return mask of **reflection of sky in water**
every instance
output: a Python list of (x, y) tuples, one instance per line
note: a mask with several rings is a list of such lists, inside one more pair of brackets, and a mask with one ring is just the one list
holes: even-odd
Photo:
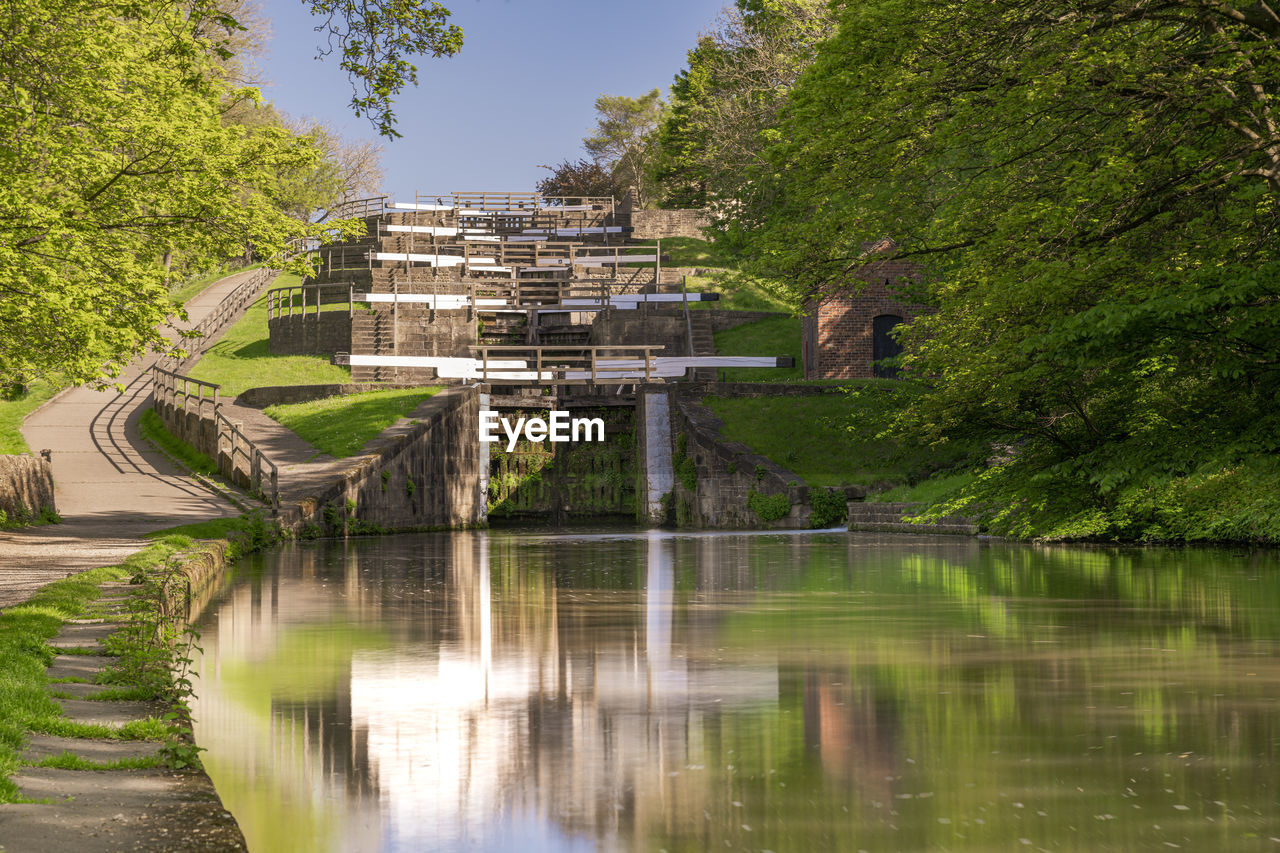
[(216, 784), (257, 850), (377, 850), (774, 849), (1125, 849), (1231, 842), (1233, 850), (1274, 844), (1280, 673), (1275, 661), (1277, 583), (1271, 569), (1206, 552), (1198, 568), (1192, 552), (1114, 553), (840, 536), (451, 534), (289, 548), (264, 572), (242, 579), (214, 606), (205, 635), (197, 733)]

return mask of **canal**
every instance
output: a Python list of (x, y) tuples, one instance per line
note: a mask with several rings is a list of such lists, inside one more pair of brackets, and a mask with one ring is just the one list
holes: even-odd
[(209, 774), (255, 851), (666, 850), (876, 851), (893, 850), (1280, 850), (1280, 559), (1270, 552), (1059, 547), (845, 533), (727, 534), (490, 531), (297, 544), (247, 559), (202, 616), (196, 732)]

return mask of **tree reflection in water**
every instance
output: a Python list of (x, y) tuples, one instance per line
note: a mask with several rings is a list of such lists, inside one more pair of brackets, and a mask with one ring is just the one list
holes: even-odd
[(256, 850), (642, 849), (918, 849), (1206, 847), (1273, 849), (1277, 826), (1280, 581), (1274, 556), (1192, 551), (1071, 549), (848, 535), (454, 533), (293, 546), (250, 562), (207, 611), (197, 729), (211, 775)]

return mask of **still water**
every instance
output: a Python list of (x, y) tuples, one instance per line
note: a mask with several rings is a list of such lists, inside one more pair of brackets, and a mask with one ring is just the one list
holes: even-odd
[(250, 560), (204, 614), (196, 729), (209, 773), (255, 851), (656, 850), (888, 851), (905, 850), (1280, 850), (1280, 561), (1274, 553), (1082, 549), (844, 533), (683, 535), (488, 532), (437, 534), (297, 545)]

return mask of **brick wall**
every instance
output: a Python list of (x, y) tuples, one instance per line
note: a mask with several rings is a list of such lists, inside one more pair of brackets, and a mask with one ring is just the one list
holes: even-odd
[(805, 378), (822, 379), (860, 379), (873, 377), (873, 321), (879, 315), (894, 315), (908, 322), (930, 309), (924, 306), (907, 302), (898, 294), (904, 286), (921, 278), (919, 265), (901, 261), (883, 261), (869, 264), (856, 274), (855, 282), (846, 292), (833, 294), (811, 304), (802, 326), (806, 352)]

